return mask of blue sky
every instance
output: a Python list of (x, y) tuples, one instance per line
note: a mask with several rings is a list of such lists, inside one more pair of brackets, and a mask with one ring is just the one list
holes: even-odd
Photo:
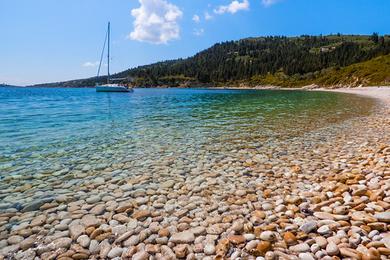
[(0, 0), (0, 82), (22, 85), (45, 82), (49, 82), (94, 76), (97, 70), (96, 66), (103, 43), (107, 20), (112, 22), (112, 71), (117, 72), (136, 66), (169, 59), (191, 56), (197, 52), (208, 47), (217, 42), (255, 36), (276, 35), (285, 35), (290, 36), (306, 34), (318, 35), (335, 33), (354, 34), (369, 34), (376, 32), (383, 34), (390, 34), (390, 0), (385, 0)]

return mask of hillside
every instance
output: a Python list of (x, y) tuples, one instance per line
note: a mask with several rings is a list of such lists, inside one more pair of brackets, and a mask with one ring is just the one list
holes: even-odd
[[(294, 86), (317, 82), (332, 86), (331, 82), (340, 83), (345, 81), (337, 78), (343, 75), (349, 75), (346, 69), (350, 65), (368, 61), (374, 58), (390, 54), (390, 36), (380, 36), (374, 34), (370, 36), (337, 35), (323, 36), (279, 37), (266, 37), (250, 38), (234, 41), (219, 43), (189, 58), (161, 62), (131, 69), (113, 75), (122, 78), (126, 77), (133, 78), (135, 85), (144, 87), (167, 86), (171, 87), (184, 86), (193, 86), (207, 84), (217, 86), (235, 85), (239, 82), (249, 85), (264, 84), (275, 84), (285, 86)], [(101, 76), (99, 79), (93, 78), (57, 83), (47, 84), (43, 86), (52, 86), (81, 87), (92, 86), (97, 82), (104, 82), (105, 78)], [(382, 68), (385, 64), (379, 65), (383, 60), (372, 63)], [(353, 83), (354, 78), (348, 78), (348, 83)], [(365, 84), (364, 78), (358, 79)], [(327, 79), (328, 72), (332, 79)], [(363, 68), (368, 72), (368, 68)]]
[(390, 85), (390, 54), (384, 56), (380, 56), (364, 62), (357, 63), (344, 67), (332, 67), (313, 73), (309, 73), (301, 75), (297, 75), (289, 76), (281, 72), (265, 75), (255, 76), (250, 79), (233, 82), (229, 83), (229, 85), (253, 86), (262, 86), (267, 85), (287, 87), (294, 87), (305, 86), (313, 84), (324, 87), (336, 87), (347, 86), (352, 87), (361, 86), (381, 86)]
[(329, 71), (324, 73), (314, 80), (317, 84), (327, 86), (344, 85), (357, 86), (362, 85), (369, 86), (390, 85), (390, 55), (384, 55), (386, 56), (381, 56), (368, 61), (355, 64), (339, 69), (332, 69)]

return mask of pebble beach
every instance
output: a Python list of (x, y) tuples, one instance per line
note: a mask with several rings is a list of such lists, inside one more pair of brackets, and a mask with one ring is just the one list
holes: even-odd
[[(390, 259), (390, 88), (382, 87), (331, 90), (347, 93), (367, 96), (376, 100), (374, 111), (368, 115), (353, 118), (291, 138), (216, 155), (212, 151), (199, 153), (197, 161), (189, 161), (185, 153), (198, 154), (196, 150), (183, 151), (180, 158), (156, 160), (154, 167), (147, 171), (128, 174), (134, 165), (132, 160), (124, 160), (110, 165), (86, 166), (79, 169), (77, 177), (85, 180), (81, 186), (71, 181), (53, 183), (56, 195), (43, 197), (44, 191), (36, 190), (29, 192), (32, 187), (20, 177), (4, 178), (1, 183), (0, 198), (24, 196), (30, 200), (20, 208), (10, 208), (0, 200), (0, 259), (133, 259), (137, 260), (168, 259), (257, 259), (261, 260), (292, 259), (308, 260), (315, 259), (346, 259), (379, 260)], [(63, 173), (60, 169), (56, 173), (59, 177)], [(147, 159), (143, 164), (148, 165)]]

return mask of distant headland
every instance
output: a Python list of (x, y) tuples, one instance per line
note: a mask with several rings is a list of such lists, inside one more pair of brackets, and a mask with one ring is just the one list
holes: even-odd
[(0, 83), (0, 87), (18, 87), (20, 86), (11, 85), (3, 83)]

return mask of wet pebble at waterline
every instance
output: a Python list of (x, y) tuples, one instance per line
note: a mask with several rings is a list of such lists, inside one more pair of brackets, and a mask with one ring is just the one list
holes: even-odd
[[(390, 143), (387, 134), (390, 130), (390, 107), (384, 106), (372, 115), (323, 128), (290, 139), (264, 143), (259, 146), (217, 153), (212, 149), (197, 149), (191, 146), (177, 147), (180, 156), (166, 156), (152, 160), (135, 160), (125, 155), (113, 163), (99, 163), (99, 158), (91, 158), (73, 169), (58, 169), (55, 175), (41, 174), (32, 181), (22, 175), (14, 175), (2, 179), (0, 214), (0, 255), (17, 259), (126, 259), (339, 259), (388, 259), (390, 255), (390, 196)], [(48, 191), (44, 182), (50, 182), (53, 189)], [(115, 151), (107, 151), (107, 157)]]

